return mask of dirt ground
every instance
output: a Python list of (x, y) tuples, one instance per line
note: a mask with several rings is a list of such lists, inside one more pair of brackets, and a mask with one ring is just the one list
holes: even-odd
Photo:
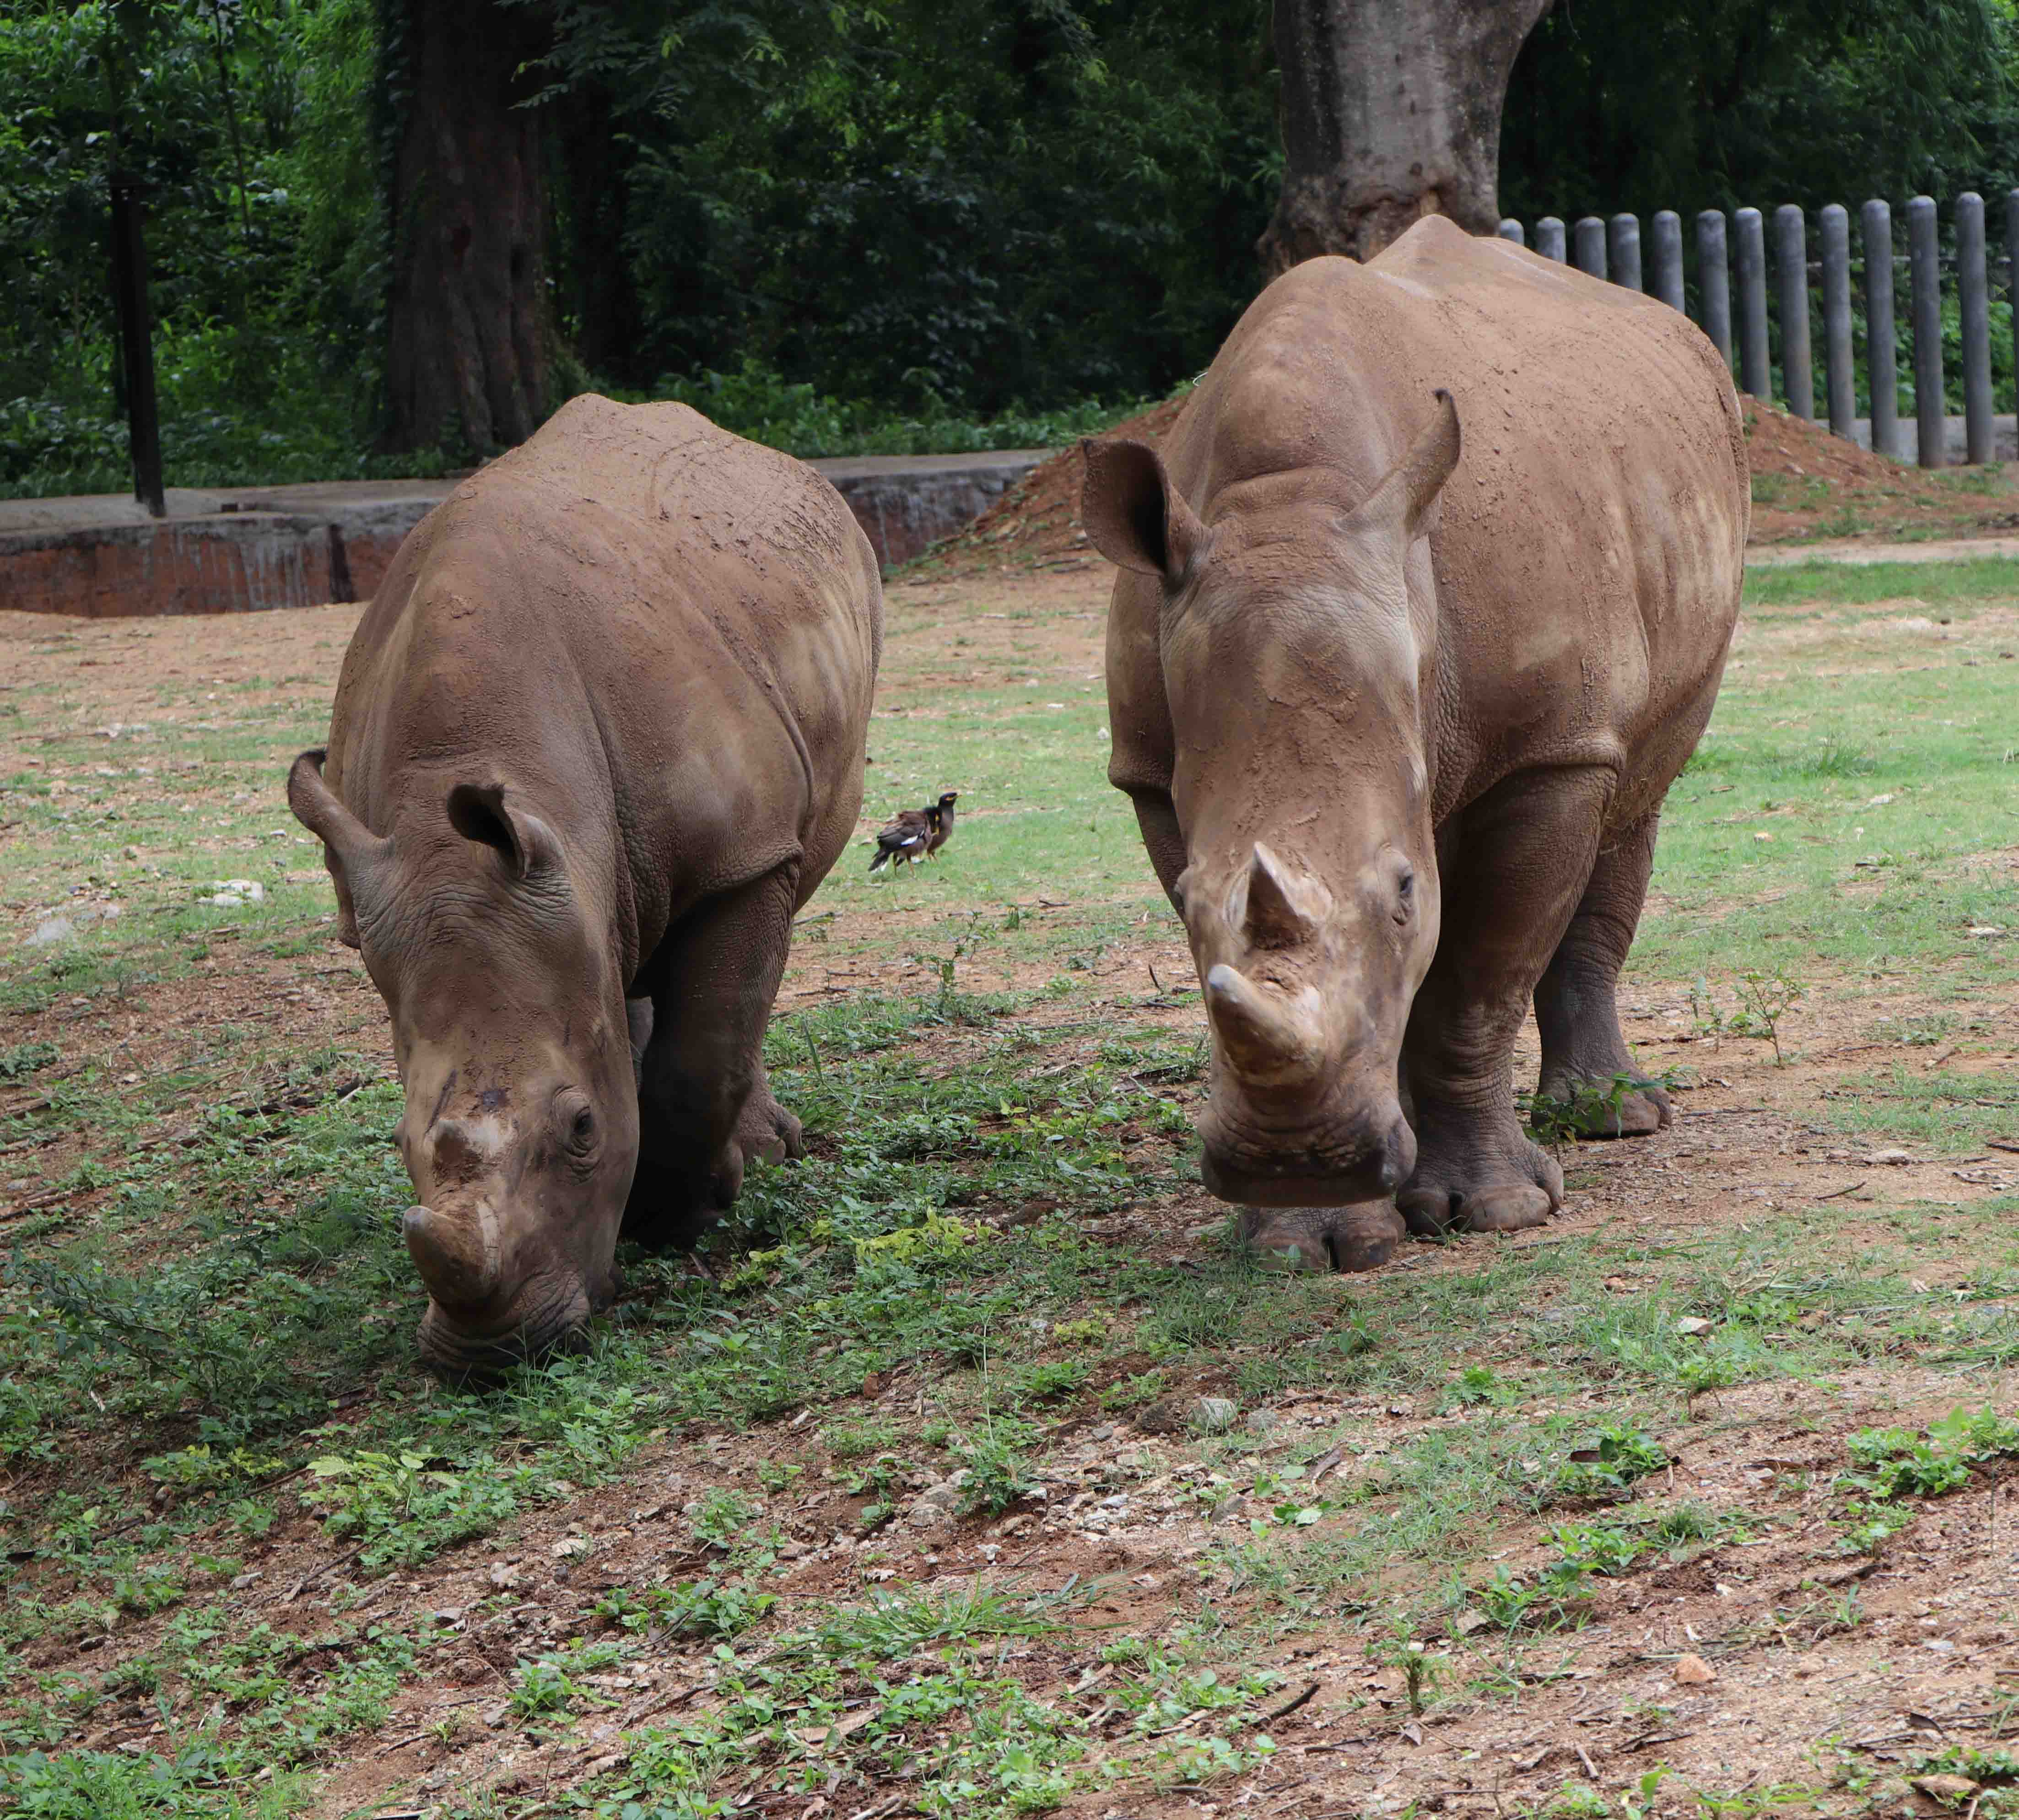
[[(1843, 1764), (1879, 1778), (1945, 1742), (1985, 1743), (2019, 1698), (2019, 1526), (1999, 1474), (1941, 1503), (1894, 1544), (1851, 1557), (1833, 1547), (1831, 1481), (1850, 1430), (1929, 1421), (1961, 1399), (1956, 1376), (1880, 1361), (1821, 1383), (1777, 1382), (1706, 1391), (1675, 1436), (1666, 1492), (1770, 1514), (1771, 1528), (1676, 1566), (1601, 1582), (1587, 1629), (1509, 1650), (1503, 1695), (1449, 1700), (1412, 1716), (1400, 1669), (1374, 1658), (1350, 1615), (1280, 1644), (1282, 1697), (1269, 1763), (1215, 1789), (1077, 1796), (1066, 1811), (1089, 1819), (1247, 1812), (1303, 1819), (1413, 1811), (1500, 1815), (1538, 1810), (1571, 1780), (1617, 1790), (1658, 1767), (1750, 1813)], [(317, 1812), (416, 1812), (468, 1790), (539, 1803), (622, 1761), (622, 1735), (708, 1703), (706, 1649), (672, 1648), (604, 1680), (606, 1708), (538, 1744), (498, 1719), (514, 1662), (572, 1634), (598, 1588), (636, 1583), (693, 1552), (680, 1514), (709, 1486), (752, 1486), (760, 1463), (799, 1448), (798, 1420), (737, 1434), (698, 1428), (655, 1442), (614, 1484), (528, 1515), (507, 1553), (468, 1547), (372, 1584), (348, 1612), (433, 1612), (464, 1644), (401, 1692), (391, 1719), (335, 1768)], [(1642, 988), (1625, 1005), (1627, 1033), (1645, 1066), (1694, 1071), (1673, 1126), (1647, 1140), (1577, 1150), (1564, 1215), (1510, 1249), (1538, 1251), (1596, 1231), (1629, 1234), (1647, 1253), (1795, 1209), (1829, 1216), (1847, 1256), (1871, 1240), (1858, 1209), (1960, 1206), (2019, 1187), (2019, 1144), (1960, 1157), (1847, 1140), (1818, 1115), (1828, 1097), (1871, 1066), (1870, 1021), (1919, 1015), (1934, 1000), (1846, 980), (1814, 989), (1782, 1033), (1801, 1059), (1781, 1068), (1764, 1042), (1702, 1035), (1680, 989)], [(1217, 1468), (1202, 1444), (1093, 1416), (1053, 1447), (1042, 1501), (1005, 1518), (973, 1518), (867, 1550), (852, 1532), (855, 1501), (827, 1485), (773, 1503), (793, 1567), (778, 1590), (788, 1604), (868, 1592), (897, 1571), (925, 1583), (1012, 1572), (1039, 1586), (1095, 1585), (1082, 1622), (1152, 1632), (1209, 1601), (1237, 1623), (1266, 1614), (1266, 1594), (1230, 1582), (1216, 1553), (1254, 1514), (1238, 1497), (1208, 1515), (1187, 1488)], [(956, 619), (970, 646), (894, 666), (879, 711), (931, 712), (938, 686), (1010, 661), (1064, 676), (1097, 673), (1108, 572), (1075, 556), (1068, 465), (1050, 464), (965, 544), (1038, 567), (995, 582), (1004, 617), (977, 616), (969, 586), (932, 571), (890, 589), (894, 648), (930, 653)], [(76, 688), (94, 727), (146, 721), (165, 681), (251, 690), (274, 709), (325, 699), (356, 607), (288, 614), (65, 625), (0, 615), (0, 653), (16, 686)], [(332, 943), (308, 963), (240, 956), (222, 939), (197, 977), (153, 992), (149, 1017), (87, 1034), (81, 1007), (60, 1001), (9, 1021), (6, 1039), (114, 1053), (134, 1075), (167, 1066), (192, 1028), (236, 1028), (356, 1048), (391, 1076), (382, 1010), (354, 955)], [(252, 1545), (234, 1599), (244, 1622), (304, 1632), (329, 1620), (346, 1552), (299, 1512)], [(842, 920), (831, 945), (796, 947), (781, 1002), (843, 992), (916, 989), (915, 966), (879, 924)], [(1434, 1408), (1311, 1393), (1272, 1399), (1256, 1419), (1273, 1444), (1349, 1419), (1376, 1456), (1446, 1420)], [(1103, 1242), (1176, 1259), (1218, 1246), (1220, 1209), (1197, 1190), (1103, 1221)], [(1184, 946), (1162, 928), (1102, 954), (1097, 989), (1129, 995), (1190, 974)], [(1096, 1705), (1103, 1695), (1066, 1633), (1018, 1646), (1017, 1673), (1037, 1698)], [(1339, 1298), (1380, 1299), (1385, 1279), (1472, 1269), (1473, 1245), (1410, 1246), (1381, 1273), (1336, 1283)], [(96, 1663), (56, 1637), (23, 1652), (29, 1670), (101, 1666), (147, 1641), (146, 1621), (100, 1644)], [(1912, 1062), (2012, 1073), (2010, 1006), (1994, 1040)], [(863, 1389), (864, 1416), (923, 1409), (926, 1383), (902, 1371)], [(142, 1747), (153, 1722), (140, 1702), (94, 1726), (88, 1749)], [(817, 1794), (753, 1796), (739, 1813), (852, 1820)], [(1756, 438), (1800, 478), (1813, 433), (1777, 423)], [(21, 941), (51, 901), (10, 889), (0, 940)], [(1518, 1568), (1536, 1556), (1540, 1525), (1508, 1523), (1497, 1557)], [(2014, 1375), (1985, 1369), (1967, 1395), (2011, 1409)], [(86, 1134), (34, 1147), (36, 1173), (55, 1177)], [(1966, 1292), (1961, 1267), (1937, 1260), (1925, 1288)], [(1846, 459), (1829, 483), (1850, 491), (1877, 482)], [(1195, 1006), (1149, 1014), (1189, 1034), (1200, 1027)], [(981, 959), (977, 984), (1028, 984)], [(38, 1088), (9, 1084), (7, 1110), (24, 1111)], [(908, 1813), (901, 1796), (852, 1819)]]

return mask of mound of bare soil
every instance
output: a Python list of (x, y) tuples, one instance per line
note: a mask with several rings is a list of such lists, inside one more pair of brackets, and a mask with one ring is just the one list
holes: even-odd
[[(1810, 538), (1890, 537), (1995, 531), (2019, 527), (2019, 483), (1999, 466), (1930, 471), (1900, 465), (1777, 408), (1746, 397), (1743, 401), (1755, 498), (1751, 539), (1756, 543), (1796, 543)], [(1075, 567), (1100, 560), (1086, 542), (1078, 513), (1084, 462), (1078, 444), (1041, 463), (964, 531), (937, 546), (934, 555), (959, 574), (1005, 568)], [(1110, 432), (1155, 444), (1174, 422), (1184, 400), (1180, 393)]]
[[(999, 567), (1077, 567), (1100, 560), (1087, 543), (1080, 519), (1080, 497), (1085, 470), (1080, 446), (1076, 443), (1042, 462), (1002, 495), (965, 531), (937, 546), (934, 553), (959, 574)], [(1156, 444), (1176, 419), (1186, 394), (1180, 393), (1115, 427), (1108, 434)]]

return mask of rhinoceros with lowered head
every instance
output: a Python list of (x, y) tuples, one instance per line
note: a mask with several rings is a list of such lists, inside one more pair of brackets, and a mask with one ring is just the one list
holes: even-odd
[(1539, 1224), (1561, 1204), (1561, 1170), (1524, 1133), (1511, 1090), (1512, 1049), (1532, 1004), (1542, 1042), (1539, 1094), (1593, 1135), (1646, 1133), (1669, 1121), (1668, 1097), (1634, 1066), (1618, 1023), (1615, 988), (1644, 903), (1662, 800), (1709, 720), (1738, 611), (1750, 499), (1742, 418), (1730, 375), (1708, 339), (1665, 304), (1429, 217), (1368, 263), (1315, 258), (1277, 279), (1246, 312), (1161, 444), (1089, 444), (1083, 517), (1090, 541), (1119, 567), (1107, 632), (1113, 783), (1132, 797), (1152, 863), (1187, 930), (1213, 1039), (1202, 1170), (1259, 1245), (1350, 1268), (1383, 1262), (1405, 1231), (1506, 1231)]
[(480, 1373), (566, 1343), (611, 1296), (619, 1229), (648, 1243), (688, 1242), (736, 1196), (747, 1160), (799, 1151), (799, 1125), (772, 1097), (760, 1051), (795, 916), (851, 837), (861, 799), (866, 732), (883, 632), (879, 573), (872, 549), (838, 494), (806, 466), (725, 433), (687, 408), (582, 398), (460, 488), (408, 537), (346, 653), (325, 750), (303, 753), (288, 779), (291, 807), (324, 843), (343, 940), (357, 947), (390, 1012), (405, 1108), (396, 1133), (416, 1196), (404, 1217), (405, 1244), (431, 1299), (419, 1331), (423, 1358), (451, 1374)]

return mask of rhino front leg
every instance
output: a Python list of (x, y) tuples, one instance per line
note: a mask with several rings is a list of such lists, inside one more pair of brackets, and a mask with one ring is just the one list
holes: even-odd
[(1403, 1055), (1419, 1155), (1415, 1173), (1397, 1196), (1397, 1209), (1415, 1232), (1515, 1231), (1541, 1224), (1562, 1204), (1562, 1171), (1522, 1130), (1511, 1092), (1511, 1053), (1537, 985), (1585, 894), (1613, 776), (1593, 767), (1519, 774), (1502, 783), (1440, 832), (1442, 927), (1436, 956), (1412, 1009)]
[(762, 1040), (786, 959), (799, 867), (796, 861), (698, 907), (666, 939), (664, 966), (654, 964), (651, 1039), (640, 1066), (640, 1154), (623, 1226), (624, 1236), (654, 1246), (691, 1246), (735, 1202), (749, 1159), (803, 1154), (799, 1125), (773, 1097), (762, 1060)]
[(1619, 1027), (1615, 987), (1635, 935), (1652, 865), (1659, 812), (1651, 814), (1597, 856), (1589, 885), (1534, 996), (1542, 1054), (1537, 1097), (1563, 1126), (1590, 1138), (1644, 1135), (1669, 1125), (1673, 1115), (1669, 1095), (1637, 1067)]

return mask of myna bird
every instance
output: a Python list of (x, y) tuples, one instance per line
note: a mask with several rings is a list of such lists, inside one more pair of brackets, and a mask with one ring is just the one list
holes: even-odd
[(893, 861), (900, 865), (922, 861), (928, 850), (937, 810), (935, 805), (924, 809), (904, 810), (879, 831), (876, 836), (877, 851), (868, 868), (872, 874)]
[(879, 831), (876, 839), (877, 851), (868, 868), (872, 874), (889, 863), (918, 863), (937, 852), (951, 834), (957, 792), (947, 792), (935, 802), (920, 809), (904, 810)]
[(926, 812), (930, 819), (930, 827), (925, 851), (927, 857), (934, 856), (952, 836), (955, 821), (955, 806), (959, 792), (949, 790), (941, 795), (935, 805), (930, 807)]

